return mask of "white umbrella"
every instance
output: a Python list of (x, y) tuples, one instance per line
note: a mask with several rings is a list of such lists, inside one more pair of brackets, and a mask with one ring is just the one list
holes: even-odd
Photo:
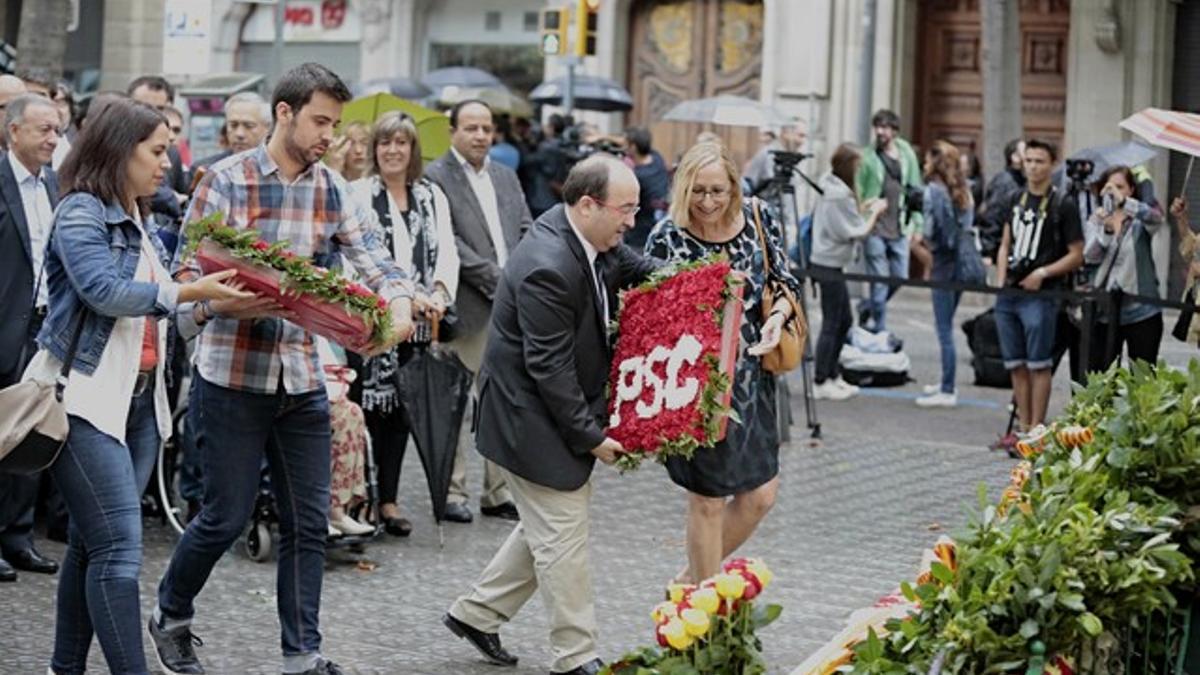
[(739, 96), (722, 95), (717, 97), (684, 101), (676, 105), (662, 119), (673, 121), (707, 123), (716, 125), (754, 127), (779, 127), (794, 123), (796, 119), (770, 104)]

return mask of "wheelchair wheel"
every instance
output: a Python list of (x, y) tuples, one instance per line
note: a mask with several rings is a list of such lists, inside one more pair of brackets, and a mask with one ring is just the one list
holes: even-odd
[(182, 535), (186, 526), (187, 501), (179, 494), (179, 467), (182, 457), (180, 442), (186, 430), (187, 406), (178, 407), (173, 416), (173, 435), (171, 439), (161, 443), (156, 463), (156, 476), (157, 498), (164, 518), (176, 533)]
[(270, 530), (267, 524), (263, 522), (254, 522), (248, 530), (245, 543), (248, 557), (255, 562), (264, 562), (269, 560), (272, 552), (272, 542)]

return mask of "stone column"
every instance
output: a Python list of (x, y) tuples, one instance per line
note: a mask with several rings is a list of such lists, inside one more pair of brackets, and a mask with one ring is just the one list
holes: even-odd
[(162, 67), (164, 4), (161, 0), (108, 0), (105, 7), (104, 26), (105, 38), (102, 49), (102, 73), (100, 85), (101, 90), (109, 89), (125, 90), (129, 82), (140, 75), (161, 73)]

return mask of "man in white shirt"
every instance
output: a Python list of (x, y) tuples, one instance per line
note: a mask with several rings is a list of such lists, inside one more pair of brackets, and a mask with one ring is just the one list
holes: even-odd
[[(37, 95), (23, 94), (5, 102), (5, 135), (10, 151), (0, 159), (0, 297), (6, 319), (0, 327), (0, 389), (16, 383), (35, 350), (33, 340), (46, 314), (48, 297), (42, 266), (53, 220), (53, 208), (57, 201), (57, 180), (48, 166), (58, 140), (58, 113), (52, 101)], [(39, 477), (0, 474), (0, 569), (0, 581), (15, 581), (18, 570), (50, 574), (57, 572), (57, 563), (38, 554), (32, 543), (32, 530)]]
[[(461, 262), (459, 291), (455, 306), (459, 322), (458, 333), (453, 346), (466, 367), (474, 374), (478, 373), (486, 340), (493, 299), (502, 269), (512, 250), (532, 222), (516, 172), (487, 158), (494, 134), (493, 116), (489, 107), (481, 101), (469, 100), (457, 104), (450, 112), (452, 149), (427, 167), (426, 176), (441, 187), (448, 199)], [(491, 462), (485, 460), (484, 484), (480, 502), (483, 514), (516, 521), (517, 513), (502, 474)], [(467, 505), (465, 470), (467, 448), (472, 446), (470, 434), (464, 431), (460, 437), (445, 518), (454, 522), (470, 522), (473, 516)]]

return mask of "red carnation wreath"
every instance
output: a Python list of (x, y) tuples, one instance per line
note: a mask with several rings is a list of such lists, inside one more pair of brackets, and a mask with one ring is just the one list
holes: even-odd
[(616, 348), (609, 380), (609, 435), (624, 446), (617, 465), (623, 470), (636, 469), (649, 456), (661, 462), (674, 455), (690, 458), (697, 448), (712, 445), (724, 438), (731, 411), (730, 405), (733, 374), (737, 358), (740, 332), (742, 285), (725, 258), (711, 258), (677, 266), (656, 274), (643, 285), (622, 294)]
[(185, 232), (189, 245), (185, 256), (194, 256), (204, 274), (232, 268), (238, 271), (236, 279), (250, 291), (272, 297), (282, 306), (295, 314), (294, 323), (354, 351), (363, 352), (373, 345), (387, 342), (391, 329), (391, 313), (386, 302), (365, 286), (341, 277), (337, 272), (316, 266), (310, 259), (296, 255), (284, 242), (266, 243), (255, 230), (238, 230), (224, 224), (222, 214), (218, 212), (187, 225)]

